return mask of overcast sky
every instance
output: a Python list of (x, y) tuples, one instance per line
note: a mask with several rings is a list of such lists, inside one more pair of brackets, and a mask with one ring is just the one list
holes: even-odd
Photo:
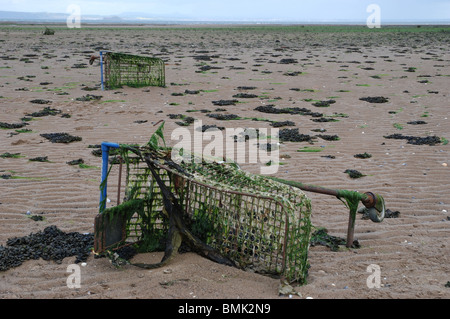
[(70, 4), (79, 5), (82, 14), (117, 15), (125, 12), (142, 13), (142, 15), (169, 16), (173, 18), (184, 18), (202, 20), (270, 20), (301, 21), (363, 20), (365, 21), (370, 14), (366, 10), (369, 4), (376, 4), (380, 7), (382, 20), (450, 20), (450, 0), (314, 0), (180, 0), (96, 0), (92, 1), (84, 0), (0, 0), (0, 11), (7, 11), (44, 12), (65, 13)]

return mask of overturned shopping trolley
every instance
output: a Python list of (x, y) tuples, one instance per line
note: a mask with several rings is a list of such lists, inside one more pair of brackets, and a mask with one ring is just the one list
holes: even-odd
[[(136, 245), (141, 252), (159, 250), (165, 251), (163, 259), (158, 264), (135, 264), (144, 268), (156, 268), (168, 263), (178, 250), (182, 241), (198, 253), (217, 262), (264, 274), (276, 275), (288, 282), (306, 283), (308, 268), (308, 252), (311, 235), (311, 202), (302, 190), (317, 191), (346, 200), (350, 209), (349, 230), (348, 238), (352, 243), (356, 210), (360, 200), (380, 222), (384, 209), (384, 202), (381, 196), (370, 193), (361, 194), (357, 192), (337, 191), (251, 174), (242, 170), (232, 163), (209, 161), (192, 157), (190, 161), (178, 162), (172, 160), (171, 149), (156, 147), (153, 142), (145, 146), (132, 146), (109, 143), (102, 143), (103, 167), (100, 206), (100, 213), (95, 220), (95, 251), (99, 253), (123, 245)], [(124, 203), (106, 209), (107, 181), (110, 151), (114, 149), (126, 165), (126, 186)]]
[(154, 86), (165, 87), (165, 64), (163, 60), (159, 58), (106, 51), (100, 51), (98, 56), (93, 55), (90, 59), (90, 65), (97, 59), (100, 59), (101, 84), (102, 90), (119, 88), (125, 85), (131, 87), (139, 87)]
[(159, 249), (166, 250), (165, 260), (169, 260), (172, 253), (176, 252), (180, 244), (179, 239), (186, 241), (192, 249), (213, 260), (245, 269), (251, 269), (257, 272), (282, 276), (291, 281), (305, 282), (307, 272), (307, 256), (311, 229), (310, 216), (311, 210), (310, 201), (301, 190), (255, 175), (250, 174), (226, 163), (209, 162), (177, 164), (170, 160), (170, 154), (145, 148), (135, 149), (108, 143), (104, 145), (104, 151), (111, 146), (117, 146), (126, 164), (127, 174), (126, 201), (120, 205), (106, 210), (104, 205), (106, 192), (102, 195), (101, 212), (96, 220), (96, 252), (101, 252), (116, 243), (132, 242), (145, 251)]

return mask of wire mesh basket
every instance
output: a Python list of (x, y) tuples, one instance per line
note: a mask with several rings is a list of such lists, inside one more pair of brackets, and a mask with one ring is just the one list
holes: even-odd
[(109, 89), (121, 88), (124, 85), (134, 87), (159, 86), (164, 87), (165, 85), (165, 65), (162, 59), (157, 58), (120, 53), (112, 52), (102, 52), (102, 62), (104, 65), (104, 86)]
[[(156, 158), (152, 152), (141, 149), (146, 159), (124, 153), (127, 170), (125, 200), (123, 206), (127, 217), (125, 242), (136, 243), (141, 251), (164, 250), (169, 224), (161, 189), (150, 171), (148, 162), (152, 162), (158, 175), (177, 200), (182, 208), (183, 220), (190, 232), (209, 246), (215, 249), (223, 256), (233, 261), (239, 268), (269, 275), (280, 276), (292, 282), (305, 283), (308, 269), (308, 254), (311, 232), (311, 202), (301, 190), (266, 178), (262, 176), (249, 173), (227, 163), (196, 161), (186, 162), (176, 165), (169, 159)], [(113, 208), (116, 213), (122, 210)], [(111, 210), (107, 209), (106, 214)]]

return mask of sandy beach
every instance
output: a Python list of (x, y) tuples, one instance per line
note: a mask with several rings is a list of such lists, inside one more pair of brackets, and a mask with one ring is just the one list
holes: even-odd
[[(166, 141), (170, 143), (170, 133), (180, 126), (168, 115), (180, 114), (201, 120), (204, 125), (272, 129), (271, 121), (292, 121), (294, 126), (280, 127), (316, 137), (311, 142), (281, 142), (280, 147), (281, 164), (276, 177), (330, 188), (373, 192), (383, 195), (388, 209), (399, 214), (380, 223), (356, 216), (355, 236), (361, 247), (348, 249), (343, 246), (337, 251), (321, 245), (311, 246), (308, 254), (310, 266), (307, 285), (293, 287), (299, 294), (291, 298), (338, 299), (429, 299), (450, 298), (450, 201), (447, 197), (450, 174), (450, 119), (450, 28), (416, 27), (370, 30), (364, 27), (276, 26), (174, 26), (170, 27), (116, 26), (84, 26), (79, 30), (54, 25), (55, 35), (43, 35), (44, 25), (1, 25), (0, 31), (0, 151), (0, 245), (5, 246), (8, 239), (36, 233), (53, 224), (65, 232), (93, 233), (93, 221), (99, 210), (101, 158), (93, 155), (91, 146), (104, 142), (146, 144), (156, 128), (155, 123), (165, 121)], [(25, 261), (22, 265), (0, 272), (0, 299), (46, 299), (62, 298), (99, 299), (115, 298), (146, 299), (287, 299), (278, 295), (279, 279), (218, 264), (193, 253), (179, 254), (168, 266), (147, 271), (128, 264), (116, 269), (107, 258), (96, 258), (91, 254), (81, 268), (81, 288), (69, 289), (67, 267), (75, 262), (75, 257), (64, 258), (61, 264), (41, 259)], [(165, 61), (166, 87), (124, 88), (101, 91), (100, 86), (100, 67), (98, 61), (90, 65), (89, 58), (102, 50), (158, 57)], [(306, 192), (312, 203), (312, 225), (327, 228), (330, 235), (346, 238), (349, 210), (335, 197)], [(321, 122), (311, 115), (262, 113), (255, 108), (271, 105), (277, 108), (303, 108), (323, 114)], [(40, 134), (63, 133), (82, 138), (70, 143), (52, 143)], [(380, 288), (367, 285), (370, 265), (379, 265)], [(133, 260), (147, 263), (160, 261), (162, 252), (138, 254)], [(236, 114), (242, 119), (223, 121), (208, 117), (219, 109), (222, 114)], [(32, 116), (46, 107), (58, 110), (54, 115)], [(260, 165), (242, 164), (242, 169), (258, 174)], [(360, 171), (364, 176), (354, 179), (344, 172), (349, 169)], [(235, 105), (217, 106), (212, 101), (239, 100)], [(435, 137), (433, 145), (417, 143), (418, 138)], [(109, 207), (117, 203), (115, 191), (111, 188)], [(87, 94), (102, 96), (97, 100), (81, 101)], [(84, 166), (66, 164), (82, 158)], [(6, 124), (27, 124), (9, 129)], [(117, 171), (112, 171), (111, 181), (117, 180)], [(245, 92), (251, 97), (232, 97)], [(327, 140), (318, 134), (338, 137)], [(354, 157), (365, 153), (372, 155), (365, 158)], [(35, 215), (42, 216), (42, 220), (30, 219)], [(317, 152), (304, 152), (313, 147)], [(32, 119), (23, 123), (24, 116)]]

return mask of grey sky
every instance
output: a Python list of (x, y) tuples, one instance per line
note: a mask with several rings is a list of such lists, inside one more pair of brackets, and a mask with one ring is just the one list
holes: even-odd
[(385, 20), (450, 20), (450, 0), (314, 0), (227, 0), (151, 0), (147, 1), (141, 0), (96, 0), (92, 1), (84, 0), (42, 0), (38, 1), (32, 0), (0, 0), (0, 11), (52, 12), (67, 12), (68, 5), (75, 4), (80, 6), (82, 14), (116, 15), (126, 12), (139, 13), (145, 16), (168, 16), (172, 18), (181, 18), (203, 20), (275, 20), (298, 21), (364, 20), (371, 14), (366, 12), (367, 5), (376, 4), (381, 7), (381, 18)]

